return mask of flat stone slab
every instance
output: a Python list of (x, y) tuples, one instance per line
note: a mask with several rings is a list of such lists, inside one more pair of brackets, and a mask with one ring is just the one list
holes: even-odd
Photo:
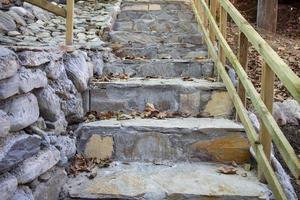
[(125, 112), (140, 111), (144, 111), (145, 105), (148, 103), (153, 103), (158, 110), (163, 111), (170, 111), (188, 113), (194, 116), (203, 111), (207, 112), (216, 117), (230, 117), (233, 112), (233, 105), (223, 83), (219, 82), (213, 82), (201, 79), (194, 79), (187, 81), (185, 81), (180, 78), (159, 79), (131, 78), (127, 80), (114, 80), (110, 82), (99, 82), (95, 80), (90, 83), (90, 93), (89, 97), (90, 99), (85, 102), (90, 103), (89, 107), (91, 111), (95, 111), (99, 112), (104, 111), (121, 111)]
[[(92, 180), (87, 178), (85, 173), (81, 174), (75, 178), (70, 178), (64, 189), (71, 199), (83, 200), (92, 199), (147, 199), (151, 200), (174, 199), (218, 199), (242, 200), (267, 199), (270, 193), (267, 187), (258, 181), (254, 173), (245, 171), (239, 167), (236, 175), (228, 175), (217, 173), (218, 169), (221, 165), (206, 163), (193, 164), (185, 163), (178, 163), (170, 166), (139, 163), (122, 164), (118, 163), (112, 163), (112, 167), (99, 169), (97, 171), (97, 176)], [(247, 173), (247, 178), (241, 175)]]
[(185, 33), (194, 34), (198, 32), (198, 24), (196, 23), (192, 23), (189, 21), (177, 21), (161, 20), (157, 20), (151, 19), (153, 20), (143, 19), (136, 19), (138, 20), (126, 21), (116, 22), (113, 27), (114, 32), (115, 31), (134, 31), (138, 32), (145, 31), (149, 31), (161, 33), (171, 32), (174, 33)]
[(128, 44), (128, 43), (132, 44), (136, 46), (142, 46), (146, 44), (155, 43), (187, 43), (192, 44), (203, 45), (204, 43), (201, 33), (194, 34), (180, 33), (167, 33), (147, 32), (148, 31), (142, 32), (137, 32), (117, 31), (111, 31), (109, 34), (109, 41), (115, 43), (124, 44)]
[(166, 59), (158, 60), (129, 60), (119, 61), (111, 63), (106, 63), (103, 69), (103, 74), (111, 74), (109, 73), (118, 74), (127, 73), (131, 78), (132, 76), (139, 77), (153, 77), (157, 76), (170, 78), (171, 77), (179, 77), (188, 76), (197, 78), (204, 77), (214, 77), (214, 63), (210, 60), (202, 60), (198, 61), (192, 60), (176, 60)]
[(200, 59), (207, 58), (207, 50), (205, 46), (203, 45), (190, 44), (182, 43), (169, 43), (167, 44), (143, 44), (142, 46), (138, 47), (136, 46), (134, 47), (128, 44), (123, 44), (117, 49), (113, 49), (114, 54), (117, 56), (122, 58), (127, 57), (131, 57), (135, 58), (139, 57), (149, 59)]
[(212, 161), (226, 163), (230, 163), (234, 161), (238, 163), (244, 163), (250, 160), (250, 156), (249, 149), (250, 147), (242, 126), (234, 121), (223, 119), (201, 118), (173, 118), (164, 120), (135, 118), (130, 120), (123, 120), (119, 121), (115, 119), (98, 121), (84, 124), (77, 129), (75, 133), (77, 136), (77, 150), (83, 153), (88, 157), (92, 157), (98, 159), (111, 158), (115, 160), (130, 161), (145, 161), (149, 162), (160, 161), (189, 161), (193, 162), (204, 161)]

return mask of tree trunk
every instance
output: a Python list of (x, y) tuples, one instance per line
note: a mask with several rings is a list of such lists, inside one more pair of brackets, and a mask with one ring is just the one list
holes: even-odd
[(257, 26), (266, 30), (274, 33), (276, 32), (277, 19), (278, 5), (278, 0), (258, 0), (257, 13)]

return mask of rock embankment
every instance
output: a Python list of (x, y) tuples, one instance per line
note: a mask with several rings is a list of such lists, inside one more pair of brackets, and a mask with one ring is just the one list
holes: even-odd
[(55, 48), (37, 48), (33, 49), (27, 48), (8, 48), (0, 47), (0, 187), (1, 199), (20, 199), (23, 197), (29, 199), (38, 199), (45, 194), (50, 195), (46, 199), (57, 199), (61, 188), (67, 177), (64, 167), (68, 164), (69, 159), (73, 157), (76, 152), (75, 139), (71, 133), (66, 130), (68, 125), (81, 122), (85, 114), (83, 103), (84, 100), (83, 95), (87, 89), (89, 79), (95, 73), (103, 68), (103, 52), (84, 52), (79, 50), (71, 53), (64, 53), (61, 49)]

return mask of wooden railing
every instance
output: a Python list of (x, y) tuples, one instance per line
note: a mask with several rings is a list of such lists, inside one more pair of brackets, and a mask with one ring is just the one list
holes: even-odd
[[(271, 146), (272, 141), (276, 146), (292, 174), (299, 180), (300, 176), (300, 162), (296, 154), (273, 117), (272, 114), (274, 79), (276, 75), (294, 98), (300, 103), (300, 79), (267, 43), (243, 17), (235, 7), (231, 4), (229, 0), (193, 0), (193, 9), (207, 44), (210, 57), (214, 60), (218, 74), (225, 84), (229, 94), (237, 111), (238, 119), (243, 123), (250, 143), (254, 151), (258, 166), (258, 174), (261, 179), (265, 178), (271, 188), (276, 199), (287, 199), (282, 187), (279, 182), (270, 164)], [(247, 66), (248, 62), (247, 57), (248, 51), (250, 44), (256, 49), (264, 61), (262, 72), (261, 94), (258, 93), (247, 75)], [(226, 41), (227, 19), (229, 15), (237, 26), (240, 32), (239, 34), (238, 55), (236, 56)], [(256, 132), (248, 116), (246, 108), (246, 96), (250, 97), (251, 102), (259, 116), (262, 125), (259, 136)], [(235, 71), (239, 79), (238, 89), (236, 89), (228, 75), (225, 66), (227, 59)]]
[(39, 7), (52, 13), (58, 16), (60, 16), (66, 18), (66, 40), (65, 42), (66, 46), (72, 46), (73, 44), (73, 26), (74, 6), (74, 0), (67, 0), (67, 6), (65, 7), (67, 8), (58, 6), (50, 2), (47, 1), (49, 0), (24, 0), (27, 2), (34, 5)]

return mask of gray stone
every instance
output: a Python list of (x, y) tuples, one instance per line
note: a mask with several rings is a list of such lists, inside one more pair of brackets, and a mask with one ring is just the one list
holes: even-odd
[(15, 53), (12, 51), (6, 48), (0, 47), (0, 80), (5, 79), (11, 77), (16, 74), (19, 67), (18, 59)]
[(299, 125), (300, 119), (300, 106), (298, 102), (295, 100), (289, 99), (282, 102), (283, 103), (278, 102), (274, 103), (273, 114), (274, 117), (277, 122), (281, 125), (291, 124), (292, 125)]
[(16, 177), (15, 177), (10, 174), (7, 173), (0, 176), (0, 188), (1, 200), (11, 200), (11, 198), (14, 194), (15, 190), (16, 191), (18, 183)]
[(16, 168), (13, 171), (13, 173), (17, 178), (19, 184), (24, 184), (32, 181), (42, 174), (49, 170), (50, 169), (55, 165), (57, 164), (60, 158), (60, 153), (56, 148), (50, 147), (49, 149), (41, 151), (36, 155), (25, 160)]
[[(246, 172), (243, 168), (237, 167), (237, 175), (229, 175), (218, 173), (218, 169), (224, 165), (204, 163), (197, 164), (195, 163), (178, 163), (173, 166), (163, 165), (157, 165), (150, 163), (133, 163), (127, 164), (113, 163), (111, 167), (97, 170), (97, 177), (91, 180), (86, 177), (86, 172), (74, 178), (70, 178), (64, 188), (64, 192), (71, 198), (78, 199), (113, 199), (117, 198), (126, 199), (154, 199), (158, 200), (167, 199), (204, 199), (211, 198), (237, 200), (248, 200), (269, 199), (270, 192), (267, 186), (259, 182), (256, 176), (253, 172)], [(242, 176), (246, 173), (247, 177)]]
[(66, 120), (65, 116), (63, 112), (62, 111), (59, 115), (58, 119), (57, 120), (53, 122), (50, 121), (46, 121), (46, 125), (48, 129), (49, 129), (53, 132), (58, 135), (62, 133), (66, 132), (66, 130), (68, 123)]
[(31, 190), (28, 186), (19, 186), (11, 199), (12, 200), (34, 200), (34, 197)]
[(5, 31), (5, 32), (12, 31), (16, 29), (16, 25), (14, 21), (11, 16), (4, 12), (0, 10), (0, 32)]
[(96, 54), (91, 57), (91, 59), (94, 67), (93, 72), (94, 70), (94, 75), (98, 75), (98, 76), (102, 74), (103, 68), (104, 68), (103, 55), (99, 53)]
[(30, 125), (34, 123), (38, 119), (39, 115), (39, 110), (38, 103), (36, 98), (33, 94), (29, 93), (28, 94), (20, 95), (9, 99), (4, 101), (1, 105), (0, 103), (0, 109), (4, 110), (8, 115), (10, 120), (11, 126), (10, 132), (11, 131), (18, 131), (25, 128)]
[(9, 118), (5, 112), (1, 110), (0, 111), (0, 138), (2, 138), (8, 135), (10, 128), (10, 122)]
[(85, 57), (82, 52), (78, 51), (71, 54), (65, 54), (64, 61), (66, 71), (68, 76), (72, 81), (76, 87), (79, 92), (82, 92), (87, 89), (88, 85), (87, 86), (89, 79), (89, 71), (87, 63), (85, 59)]
[(29, 18), (33, 19), (34, 17), (29, 11), (22, 7), (14, 6), (12, 8), (11, 6), (9, 10), (13, 11), (18, 14), (18, 15), (23, 17), (25, 16)]
[(23, 17), (18, 15), (17, 13), (11, 10), (6, 13), (11, 16), (17, 24), (24, 26), (26, 26), (26, 23)]
[(20, 85), (19, 86), (20, 92), (25, 93), (29, 92), (34, 89), (39, 88), (46, 87), (48, 83), (47, 78), (45, 72), (43, 72), (39, 69), (34, 69), (32, 70), (24, 68), (21, 68), (19, 71), (19, 81)]
[(22, 133), (9, 135), (8, 137), (1, 141), (0, 148), (0, 172), (2, 172), (12, 167), (31, 156), (37, 153), (40, 149), (41, 138), (35, 135), (30, 135), (24, 133), (24, 132), (20, 132)]
[(58, 96), (55, 93), (54, 89), (49, 86), (47, 87), (39, 90), (35, 92), (38, 102), (40, 111), (40, 115), (46, 120), (54, 122), (55, 121), (59, 119), (59, 116), (61, 112), (60, 104), (60, 100)]
[(83, 116), (84, 116), (82, 103), (82, 99), (81, 95), (76, 89), (73, 83), (68, 79), (66, 74), (65, 73), (57, 80), (50, 81), (50, 85), (54, 90), (60, 99), (61, 104), (61, 108), (64, 113), (66, 117), (66, 120), (70, 123), (77, 122), (81, 120), (82, 120)]
[(5, 99), (11, 96), (18, 94), (26, 93), (29, 92), (34, 89), (37, 88), (45, 87), (47, 84), (47, 79), (45, 75), (45, 73), (38, 69), (36, 70), (32, 70), (22, 67), (15, 76), (12, 77), (7, 79), (1, 80), (0, 81), (0, 99)]
[(60, 164), (63, 164), (61, 165), (67, 164), (67, 161), (75, 155), (76, 151), (76, 140), (67, 136), (58, 136), (56, 140), (55, 147), (59, 149), (60, 151), (61, 160), (60, 158)]
[[(53, 167), (50, 171), (46, 172), (46, 174), (50, 178), (46, 180), (48, 181), (36, 183), (35, 182), (30, 186), (34, 189), (33, 190), (34, 199), (39, 200), (58, 200), (60, 192), (64, 184), (66, 183), (67, 179), (67, 174), (63, 168)], [(45, 174), (42, 175), (45, 176)]]
[(51, 56), (48, 52), (40, 51), (23, 51), (19, 53), (18, 54), (18, 55), (22, 65), (30, 67), (36, 67), (46, 63), (50, 62), (51, 58)]
[(57, 80), (58, 79), (66, 73), (65, 70), (63, 63), (60, 61), (51, 61), (46, 65), (45, 70), (46, 73), (48, 78), (53, 80)]

